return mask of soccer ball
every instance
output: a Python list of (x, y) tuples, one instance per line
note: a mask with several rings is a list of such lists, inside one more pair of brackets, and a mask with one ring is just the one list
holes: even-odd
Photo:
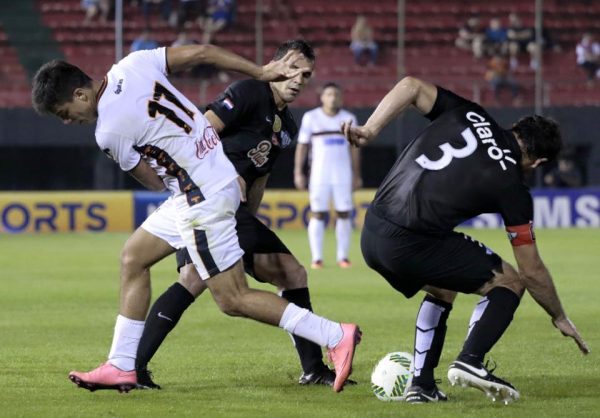
[(411, 371), (413, 363), (413, 356), (405, 352), (393, 352), (388, 354), (378, 362), (373, 371), (371, 377), (371, 385), (373, 392), (377, 398), (383, 401), (403, 401), (405, 389), (409, 386), (412, 380), (412, 375)]

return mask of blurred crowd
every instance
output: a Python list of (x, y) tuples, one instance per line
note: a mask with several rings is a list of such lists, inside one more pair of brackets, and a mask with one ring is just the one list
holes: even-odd
[[(138, 7), (140, 12), (144, 17), (146, 27), (150, 28), (154, 19), (161, 19), (179, 31), (188, 30), (195, 26), (199, 27), (203, 33), (201, 43), (210, 43), (214, 34), (219, 31), (224, 29), (233, 24), (235, 17), (236, 0), (125, 0), (125, 4)], [(81, 0), (81, 7), (86, 11), (85, 21), (89, 22), (95, 20), (106, 21), (114, 19), (115, 0)], [(146, 46), (151, 46), (150, 32), (140, 34), (140, 40), (135, 42), (131, 50), (142, 49)]]

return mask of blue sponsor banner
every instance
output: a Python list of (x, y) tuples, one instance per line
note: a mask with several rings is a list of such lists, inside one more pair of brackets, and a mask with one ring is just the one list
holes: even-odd
[[(534, 202), (534, 225), (538, 228), (559, 228), (578, 227), (583, 228), (600, 227), (600, 188), (580, 188), (578, 189), (536, 189), (532, 190)], [(503, 227), (503, 222), (499, 214), (484, 214), (465, 222), (462, 226), (481, 228), (496, 228)]]
[[(538, 189), (531, 191), (534, 198), (534, 218), (535, 226), (539, 228), (557, 228), (578, 227), (583, 228), (600, 227), (600, 188), (583, 188), (579, 189)], [(303, 191), (293, 191), (267, 190), (260, 208), (258, 216), (265, 224), (274, 229), (296, 229), (306, 227), (309, 212), (308, 193)], [(140, 192), (134, 192), (134, 223), (137, 228), (169, 195), (168, 193)], [(356, 227), (361, 228), (365, 212), (374, 194), (374, 190), (362, 190), (354, 194), (355, 205), (354, 222)], [(461, 226), (479, 228), (500, 228), (504, 225), (499, 214), (483, 214), (466, 222)]]
[(133, 192), (134, 203), (133, 206), (133, 214), (134, 224), (136, 228), (142, 224), (145, 219), (169, 197), (170, 193), (161, 193), (145, 191)]

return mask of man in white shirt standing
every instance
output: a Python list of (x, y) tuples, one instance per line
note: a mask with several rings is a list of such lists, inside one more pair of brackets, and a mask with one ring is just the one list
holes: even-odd
[(282, 58), (261, 67), (237, 55), (210, 45), (192, 45), (134, 52), (113, 66), (104, 79), (94, 81), (76, 66), (57, 60), (44, 64), (33, 79), (32, 101), (37, 112), (56, 115), (66, 123), (96, 123), (96, 140), (101, 149), (126, 171), (151, 190), (169, 190), (172, 196), (131, 235), (121, 253), (121, 289), (120, 306), (108, 361), (90, 372), (70, 372), (69, 377), (75, 384), (88, 390), (113, 389), (126, 392), (136, 387), (135, 358), (150, 300), (150, 268), (177, 249), (186, 247), (199, 275), (205, 282), (220, 309), (228, 315), (247, 317), (276, 326), (328, 348), (337, 373), (334, 390), (339, 392), (351, 371), (354, 348), (361, 338), (357, 325), (335, 323), (288, 302), (275, 294), (249, 288), (244, 273), (234, 214), (239, 206), (241, 193), (236, 170), (224, 153), (219, 137), (205, 116), (169, 82), (167, 75), (172, 72), (184, 71), (200, 64), (211, 64), (224, 69), (238, 71), (264, 81), (300, 78), (305, 68), (299, 55), (292, 50)]
[(355, 115), (341, 108), (342, 104), (342, 92), (340, 86), (335, 83), (328, 83), (323, 86), (320, 98), (321, 106), (305, 113), (302, 120), (295, 156), (294, 183), (297, 189), (306, 189), (307, 179), (303, 169), (310, 145), (312, 157), (309, 186), (311, 216), (308, 227), (308, 232), (312, 258), (311, 268), (316, 269), (323, 268), (323, 239), (325, 228), (325, 217), (329, 210), (330, 201), (332, 198), (336, 216), (337, 264), (344, 269), (351, 266), (348, 256), (352, 229), (350, 216), (353, 208), (352, 191), (361, 187), (359, 150), (348, 145), (341, 131), (341, 123), (351, 121), (356, 122)]

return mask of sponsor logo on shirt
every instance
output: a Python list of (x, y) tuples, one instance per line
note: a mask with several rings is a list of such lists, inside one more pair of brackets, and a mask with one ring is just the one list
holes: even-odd
[(506, 162), (509, 162), (515, 165), (517, 164), (514, 158), (508, 155), (512, 152), (508, 149), (502, 149), (498, 147), (496, 142), (493, 137), (493, 133), (490, 127), (491, 124), (482, 116), (475, 112), (471, 111), (466, 114), (466, 119), (471, 122), (477, 136), (482, 144), (488, 145), (487, 152), (489, 157), (499, 163), (503, 171), (507, 171)]
[(324, 143), (326, 145), (334, 145), (332, 146), (340, 145), (344, 145), (346, 142), (344, 138), (336, 138), (330, 137), (332, 138), (325, 138)]
[(196, 155), (198, 159), (202, 159), (213, 149), (217, 146), (220, 140), (218, 135), (212, 126), (207, 126), (204, 131), (203, 137), (200, 140), (196, 141)]
[(267, 140), (263, 140), (254, 148), (248, 151), (247, 155), (251, 160), (256, 167), (261, 167), (269, 161), (268, 155), (272, 147), (271, 142)]

